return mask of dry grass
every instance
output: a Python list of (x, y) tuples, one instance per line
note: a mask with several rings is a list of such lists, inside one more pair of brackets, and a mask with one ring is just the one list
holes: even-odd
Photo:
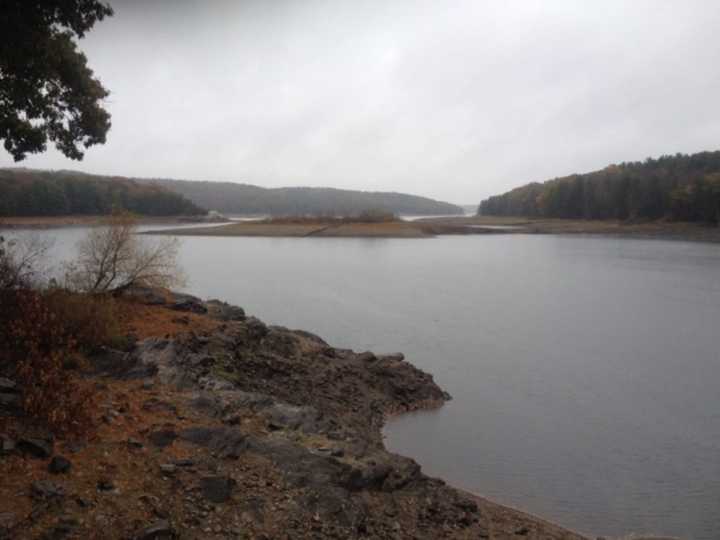
[(221, 322), (202, 315), (185, 312), (181, 312), (161, 307), (145, 305), (126, 300), (117, 300), (121, 306), (119, 322), (120, 330), (123, 334), (131, 335), (137, 339), (144, 339), (150, 337), (172, 337), (191, 331), (198, 333), (211, 332), (220, 326)]

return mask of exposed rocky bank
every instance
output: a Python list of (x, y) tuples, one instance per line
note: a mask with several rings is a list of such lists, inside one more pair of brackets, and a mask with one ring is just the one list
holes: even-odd
[[(0, 538), (81, 538), (156, 539), (235, 538), (288, 539), (302, 538), (467, 539), (576, 539), (580, 536), (523, 513), (485, 501), (424, 475), (415, 461), (386, 451), (380, 431), (387, 416), (440, 405), (450, 397), (435, 384), (431, 376), (408, 363), (400, 353), (381, 355), (335, 348), (310, 333), (267, 325), (237, 307), (184, 295), (165, 295), (138, 288), (128, 294), (134, 313), (168, 322), (160, 336), (133, 330), (135, 341), (124, 351), (108, 349), (92, 358), (95, 379), (102, 394), (101, 426), (92, 441), (55, 440), (51, 434), (33, 431), (19, 421), (8, 425), (0, 439)], [(13, 382), (2, 378), (0, 410), (12, 417)], [(130, 328), (144, 328), (140, 318)]]

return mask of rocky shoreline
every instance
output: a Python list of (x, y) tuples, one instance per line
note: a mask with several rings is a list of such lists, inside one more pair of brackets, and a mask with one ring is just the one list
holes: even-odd
[(148, 313), (167, 321), (163, 335), (143, 335), (141, 319), (129, 322), (131, 339), (125, 350), (106, 349), (92, 358), (93, 374), (102, 393), (101, 428), (91, 441), (60, 441), (45, 433), (29, 433), (18, 422), (2, 434), (0, 449), (0, 538), (188, 538), (343, 538), (582, 539), (577, 535), (529, 515), (483, 500), (424, 475), (415, 461), (386, 451), (380, 430), (389, 415), (441, 405), (450, 397), (435, 384), (431, 376), (408, 363), (400, 353), (384, 355), (334, 348), (314, 334), (268, 325), (221, 301), (136, 289), (125, 295), (136, 313)]

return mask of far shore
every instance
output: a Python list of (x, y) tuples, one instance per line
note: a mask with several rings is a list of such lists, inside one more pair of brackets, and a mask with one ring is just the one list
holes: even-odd
[[(68, 215), (66, 216), (26, 216), (0, 217), (0, 230), (5, 229), (23, 228), (43, 229), (63, 227), (84, 226), (95, 226), (103, 224), (108, 216), (104, 215)], [(174, 225), (186, 223), (202, 223), (205, 221), (204, 216), (138, 216), (137, 220), (139, 224)]]
[(613, 236), (635, 238), (649, 238), (709, 242), (720, 242), (720, 227), (696, 222), (675, 222), (662, 220), (637, 222), (617, 220), (544, 219), (540, 218), (484, 216), (421, 219), (419, 223), (427, 223), (439, 226), (472, 227), (482, 229), (486, 227), (508, 234), (577, 234)]

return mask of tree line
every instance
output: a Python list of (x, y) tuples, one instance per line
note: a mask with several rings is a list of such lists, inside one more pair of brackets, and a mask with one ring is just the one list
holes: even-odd
[(611, 165), (601, 170), (585, 174), (576, 174), (539, 183), (532, 183), (482, 201), (477, 211), (481, 215), (542, 217), (549, 218), (590, 219), (648, 220), (665, 219), (720, 224), (720, 151), (691, 154), (665, 155), (655, 159)]
[(207, 212), (183, 196), (156, 185), (142, 184), (126, 178), (104, 178), (63, 171), (56, 172), (21, 169), (0, 169), (0, 216), (51, 216), (74, 215), (108, 215), (114, 210), (124, 209), (139, 215), (158, 216), (205, 214)]

